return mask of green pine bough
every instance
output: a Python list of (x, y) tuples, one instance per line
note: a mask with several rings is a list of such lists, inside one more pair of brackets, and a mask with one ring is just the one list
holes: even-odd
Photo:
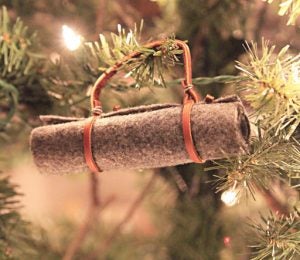
[(287, 25), (295, 25), (298, 18), (300, 14), (300, 0), (275, 0), (277, 1), (269, 0), (264, 0), (262, 1), (266, 1), (269, 3), (275, 2), (279, 2), (279, 9), (278, 14), (281, 16), (288, 15), (289, 17), (287, 23)]
[(18, 197), (20, 194), (16, 191), (16, 187), (10, 183), (10, 181), (7, 177), (1, 176), (0, 179), (0, 232), (1, 236), (0, 243), (0, 259), (9, 259), (12, 251), (12, 242), (15, 232), (15, 230), (22, 221), (18, 210), (20, 206), (18, 201)]
[(0, 130), (1, 132), (10, 121), (15, 113), (17, 107), (18, 101), (18, 92), (16, 88), (13, 85), (6, 82), (0, 79), (0, 91), (1, 99), (0, 97), (2, 107), (1, 107), (0, 111), (4, 110), (5, 115), (5, 119), (0, 119)]
[[(275, 178), (283, 182), (299, 178), (300, 172), (300, 147), (297, 133), (300, 121), (300, 83), (299, 76), (300, 56), (290, 53), (287, 47), (275, 53), (275, 47), (263, 40), (260, 48), (262, 53), (258, 52), (258, 47), (256, 43), (246, 44), (247, 55), (248, 59), (245, 63), (237, 62), (237, 68), (240, 72), (239, 76), (225, 75), (194, 78), (193, 83), (200, 88), (204, 85), (229, 83), (236, 86), (242, 98), (248, 102), (251, 114), (250, 119), (253, 126), (254, 134), (250, 144), (250, 153), (239, 158), (219, 161), (206, 170), (218, 169), (222, 171), (218, 176), (217, 191), (232, 189), (238, 190), (240, 196), (244, 194), (254, 196), (255, 188), (270, 189)], [(172, 80), (166, 80), (165, 76), (171, 68), (181, 62), (177, 56), (182, 53), (174, 43), (174, 37), (169, 37), (161, 47), (153, 50), (144, 47), (140, 42), (140, 34), (142, 25), (127, 32), (119, 26), (117, 34), (111, 34), (110, 40), (101, 34), (99, 41), (85, 43), (80, 50), (74, 52), (74, 64), (65, 64), (62, 59), (58, 64), (53, 64), (43, 56), (36, 53), (35, 34), (29, 34), (19, 18), (14, 24), (9, 20), (6, 9), (3, 8), (0, 17), (1, 22), (0, 33), (0, 60), (1, 64), (0, 95), (1, 114), (5, 114), (4, 119), (0, 119), (0, 125), (3, 129), (10, 121), (18, 108), (19, 87), (24, 84), (29, 83), (32, 78), (43, 78), (48, 95), (62, 103), (69, 105), (77, 106), (86, 101), (87, 95), (82, 98), (82, 92), (86, 93), (87, 89), (104, 70), (133, 51), (141, 52), (140, 56), (131, 60), (119, 69), (127, 73), (126, 75), (134, 78), (136, 83), (123, 87), (111, 81), (110, 86), (118, 90), (128, 89), (130, 87), (139, 88), (145, 86), (168, 87), (180, 84), (180, 79)], [(278, 217), (279, 221), (272, 216), (267, 220), (262, 216), (262, 221), (267, 225), (266, 229), (270, 229), (271, 222), (274, 234), (281, 232), (276, 244), (267, 232), (263, 233), (260, 224), (251, 226), (253, 232), (258, 235), (254, 249), (256, 253), (254, 259), (262, 259), (267, 256), (279, 255), (283, 257), (289, 257), (299, 253), (300, 241), (296, 239), (299, 233), (299, 223), (297, 215), (293, 220)], [(76, 70), (71, 65), (77, 66), (82, 65), (80, 73), (72, 73)], [(71, 71), (66, 79), (63, 74), (66, 70)], [(8, 220), (7, 215), (3, 214), (3, 224)], [(62, 70), (55, 70), (55, 66), (62, 66)], [(43, 75), (39, 72), (43, 67)], [(296, 210), (291, 209), (291, 212), (299, 212)], [(286, 255), (281, 253), (283, 248)], [(70, 93), (66, 95), (66, 88)], [(286, 228), (288, 224), (293, 228)], [(74, 100), (77, 95), (80, 99)], [(4, 182), (5, 187), (9, 184)], [(82, 78), (84, 74), (89, 75)]]
[(19, 89), (25, 86), (29, 86), (33, 82), (35, 77), (40, 76), (39, 71), (41, 68), (41, 61), (44, 57), (36, 52), (36, 46), (37, 38), (35, 33), (30, 33), (19, 17), (15, 22), (11, 22), (7, 10), (3, 5), (0, 15), (0, 110), (1, 114), (0, 121), (0, 130), (1, 132), (10, 121), (17, 110)]
[(254, 221), (249, 222), (248, 224), (252, 230), (255, 230), (254, 234), (248, 234), (250, 238), (250, 248), (254, 250), (252, 260), (275, 259), (287, 259), (292, 260), (297, 258), (300, 254), (300, 213), (296, 208), (287, 216), (279, 216), (270, 212), (267, 216), (260, 215), (260, 222)]

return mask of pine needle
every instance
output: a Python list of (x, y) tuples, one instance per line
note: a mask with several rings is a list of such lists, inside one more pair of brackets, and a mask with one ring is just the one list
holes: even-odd
[(286, 132), (285, 138), (289, 139), (300, 124), (300, 54), (292, 55), (288, 52), (289, 46), (284, 47), (276, 56), (274, 44), (271, 46), (269, 42), (263, 39), (260, 52), (257, 44), (252, 42), (251, 44), (246, 43), (245, 47), (248, 54), (248, 59), (247, 63), (238, 62), (236, 67), (240, 70), (242, 75), (247, 79), (241, 82), (238, 89), (244, 96), (254, 109), (255, 125), (259, 121), (262, 128), (265, 129), (273, 128), (276, 134)]
[(86, 49), (89, 55), (97, 58), (99, 66), (99, 71), (101, 72), (123, 59), (124, 57), (133, 52), (141, 52), (140, 56), (131, 59), (119, 69), (127, 72), (126, 77), (132, 76), (136, 82), (136, 87), (139, 88), (143, 86), (160, 86), (165, 87), (166, 85), (165, 75), (167, 69), (181, 62), (177, 56), (183, 52), (178, 49), (173, 37), (166, 39), (163, 45), (155, 49), (150, 49), (145, 47), (140, 38), (142, 26), (135, 25), (134, 30), (129, 30), (127, 31), (118, 24), (118, 33), (111, 33), (110, 38), (105, 37), (103, 34), (100, 34), (98, 42), (86, 42)]
[(248, 240), (250, 240), (252, 245), (249, 247), (252, 249), (253, 257), (251, 257), (252, 260), (256, 260), (271, 259), (275, 260), (284, 259), (295, 259), (300, 256), (300, 212), (295, 208), (293, 212), (288, 216), (281, 216), (275, 215), (271, 213), (265, 218), (262, 214), (260, 218), (261, 219), (260, 223), (252, 221), (248, 224), (252, 233), (248, 235)]
[[(297, 20), (300, 15), (300, 0), (281, 0), (275, 2), (279, 2), (279, 9), (278, 14), (281, 16), (287, 15), (289, 16), (288, 20), (287, 25), (295, 25)], [(266, 2), (271, 3), (274, 1), (272, 0), (262, 0), (264, 1), (268, 1)]]

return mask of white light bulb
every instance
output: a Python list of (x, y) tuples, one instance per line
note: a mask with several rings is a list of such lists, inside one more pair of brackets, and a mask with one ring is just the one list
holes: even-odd
[(230, 207), (235, 205), (238, 201), (238, 195), (236, 190), (234, 189), (230, 189), (225, 191), (224, 191), (221, 196), (221, 200), (227, 205), (225, 206), (229, 206)]
[(74, 51), (79, 48), (79, 47), (81, 44), (81, 36), (73, 31), (71, 28), (66, 25), (63, 25), (62, 28), (62, 33), (64, 41), (66, 46), (70, 51)]

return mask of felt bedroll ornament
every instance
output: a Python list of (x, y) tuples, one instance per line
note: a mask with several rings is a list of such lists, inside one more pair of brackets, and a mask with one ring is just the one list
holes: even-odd
[[(140, 52), (134, 52), (104, 72), (97, 81), (92, 89), (91, 100), (92, 116), (88, 118), (72, 118), (56, 116), (40, 116), (45, 125), (34, 129), (31, 134), (31, 148), (35, 164), (42, 173), (58, 174), (63, 173), (76, 173), (90, 171), (97, 172), (115, 169), (139, 169), (165, 167), (195, 162), (202, 163), (208, 160), (218, 159), (240, 155), (248, 152), (248, 142), (250, 134), (249, 122), (244, 108), (238, 96), (230, 96), (214, 100), (212, 96), (207, 96), (204, 101), (199, 101), (199, 97), (193, 89), (190, 50), (184, 41), (176, 40), (176, 44), (183, 50), (185, 77), (182, 83), (184, 95), (183, 104), (158, 104), (129, 108), (103, 114), (99, 98), (101, 90), (122, 64), (130, 59), (139, 56)], [(154, 48), (162, 45), (163, 41), (156, 41), (147, 45), (148, 48)]]

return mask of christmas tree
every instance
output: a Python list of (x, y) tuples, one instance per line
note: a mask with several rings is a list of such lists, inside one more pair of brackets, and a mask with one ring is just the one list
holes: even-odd
[[(299, 199), (300, 149), (299, 130), (300, 116), (300, 60), (298, 35), (300, 8), (300, 0), (263, 1), (223, 0), (204, 1), (126, 0), (119, 1), (93, 0), (88, 1), (74, 0), (8, 1), (2, 0), (0, 16), (0, 53), (1, 67), (0, 90), (0, 140), (1, 144), (0, 175), (0, 251), (1, 259), (298, 259), (300, 255), (300, 222)], [(180, 43), (190, 46), (193, 72), (193, 87), (208, 103), (215, 104), (214, 98), (238, 94), (247, 112), (251, 127), (251, 134), (247, 151), (215, 160), (151, 169), (122, 169), (99, 173), (84, 171), (79, 174), (57, 175), (38, 174), (28, 142), (31, 131), (42, 124), (38, 115), (59, 115), (59, 121), (90, 117), (90, 98), (93, 85), (101, 75), (105, 77), (111, 67), (117, 66), (117, 75), (107, 83), (101, 95), (103, 113), (114, 111), (119, 114), (124, 108), (163, 103), (182, 103), (181, 85), (184, 73), (181, 65), (187, 61), (182, 58), (184, 51)], [(133, 142), (130, 153), (133, 161), (141, 161), (144, 153), (134, 150), (139, 144)], [(162, 156), (157, 159), (153, 154), (154, 164), (166, 159)], [(218, 144), (217, 136), (210, 136), (212, 143)], [(191, 84), (186, 84), (186, 92), (190, 94)], [(76, 165), (76, 161), (69, 161), (69, 165)], [(229, 134), (228, 143), (234, 142)], [(227, 115), (229, 110), (219, 112)], [(65, 140), (61, 140), (63, 150)]]

